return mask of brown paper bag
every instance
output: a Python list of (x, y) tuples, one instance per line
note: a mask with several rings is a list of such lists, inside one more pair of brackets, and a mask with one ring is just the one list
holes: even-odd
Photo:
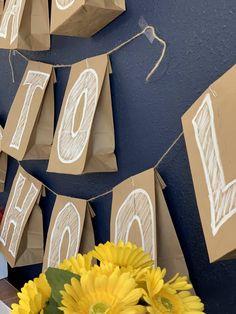
[[(49, 19), (48, 0), (6, 0), (3, 13), (0, 22), (0, 48), (11, 49), (21, 49), (35, 51), (46, 50), (50, 49)], [(0, 12), (3, 5), (1, 2), (0, 7)]]
[(48, 159), (53, 139), (54, 117), (54, 93), (53, 86), (55, 78), (52, 66), (44, 63), (30, 61), (27, 67), (11, 108), (9, 113), (4, 131), (2, 146), (3, 151), (18, 160), (29, 159)]
[(0, 0), (0, 16), (3, 12), (4, 8), (4, 0)]
[(235, 163), (236, 151), (236, 147), (235, 138), (236, 134), (235, 115), (235, 105), (236, 91), (235, 87), (236, 79), (236, 66), (235, 66), (209, 87), (185, 114), (182, 119), (186, 143), (200, 216), (210, 261), (212, 262), (221, 259), (236, 258), (236, 243), (233, 236), (236, 225), (236, 167)]
[(87, 59), (72, 66), (72, 67), (59, 118), (53, 142), (48, 168), (49, 172), (72, 174), (76, 175), (91, 172), (108, 172), (117, 171), (117, 167), (116, 158), (114, 152), (115, 144), (113, 118), (109, 78), (110, 68), (110, 64), (107, 55), (103, 55)]
[(51, 25), (51, 34), (73, 36), (88, 37), (92, 36), (116, 18), (126, 10), (125, 0), (56, 0), (52, 0)]
[(4, 190), (5, 183), (7, 171), (7, 167), (8, 159), (7, 155), (2, 151), (2, 145), (3, 133), (3, 129), (0, 125), (0, 192), (3, 192)]
[(38, 203), (40, 199), (42, 191), (42, 184), (20, 167), (19, 168), (14, 180), (4, 214), (0, 229), (0, 250), (6, 258), (11, 267), (19, 266), (23, 266), (41, 263), (43, 260), (43, 222), (42, 213)]
[(111, 241), (117, 243), (120, 239), (125, 242), (129, 241), (144, 249), (145, 251), (149, 253), (157, 265), (167, 269), (169, 278), (178, 272), (187, 275), (188, 273), (187, 267), (169, 212), (162, 190), (165, 186), (163, 181), (153, 168), (152, 168), (126, 180), (113, 189), (113, 195), (111, 221)]
[(4, 8), (4, 0), (0, 0), (0, 23), (1, 21), (1, 20)]
[(84, 200), (63, 196), (57, 196), (53, 210), (48, 233), (43, 266), (44, 271), (49, 267), (55, 267), (65, 260), (70, 258), (72, 256), (76, 256), (79, 252), (83, 254), (93, 249), (95, 243), (94, 239), (94, 235), (91, 218), (91, 214), (92, 212), (87, 202)]

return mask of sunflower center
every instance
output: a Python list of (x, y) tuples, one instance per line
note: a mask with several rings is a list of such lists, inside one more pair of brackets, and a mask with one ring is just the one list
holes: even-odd
[(171, 313), (171, 311), (172, 313), (174, 309), (173, 305), (170, 300), (162, 296), (161, 295), (158, 299), (160, 300), (158, 300), (166, 309), (166, 311)]
[(89, 314), (106, 314), (108, 309), (109, 309), (109, 305), (108, 305), (104, 303), (99, 303), (92, 305), (90, 309)]

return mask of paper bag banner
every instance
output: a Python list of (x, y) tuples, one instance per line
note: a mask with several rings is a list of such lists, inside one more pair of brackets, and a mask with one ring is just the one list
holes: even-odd
[(53, 87), (55, 78), (52, 66), (44, 63), (30, 61), (28, 65), (10, 110), (4, 130), (2, 146), (3, 151), (10, 155), (19, 161), (23, 159), (48, 159), (53, 139), (54, 117), (54, 92)]
[(125, 242), (129, 241), (136, 244), (150, 254), (155, 261), (156, 265), (167, 268), (169, 277), (177, 272), (187, 274), (188, 272), (184, 258), (174, 227), (172, 223), (162, 190), (164, 183), (154, 169), (150, 169), (126, 180), (113, 189), (112, 213), (111, 218), (111, 228), (110, 232), (112, 241), (116, 243), (120, 240)]
[(41, 195), (42, 185), (40, 182), (23, 170), (20, 166), (14, 180), (1, 224), (0, 231), (0, 252), (3, 253), (11, 267), (18, 266), (23, 266), (41, 263), (43, 260), (43, 224), (42, 213), (38, 203)]
[[(72, 256), (76, 256), (80, 250), (81, 253), (87, 253), (94, 245), (94, 236), (90, 212), (85, 200), (78, 199), (62, 196), (57, 196), (53, 210), (48, 233), (45, 254), (44, 258), (43, 269), (45, 270), (49, 267), (55, 267), (66, 259), (68, 259)], [(87, 250), (82, 250), (82, 243), (84, 248), (87, 247)]]
[[(34, 51), (47, 50), (50, 48), (49, 19), (48, 0), (39, 0), (35, 1), (29, 0), (6, 0), (4, 5), (4, 1), (0, 0), (0, 44), (0, 48), (11, 49), (21, 49)], [(3, 13), (1, 14), (2, 7), (4, 7)]]
[(196, 195), (199, 211), (204, 233), (209, 256), (211, 262), (223, 258), (235, 258), (236, 243), (233, 235), (235, 231), (236, 223), (236, 166), (235, 162), (236, 154), (236, 145), (235, 141), (236, 129), (235, 121), (236, 77), (236, 66), (235, 66), (209, 87), (185, 114), (182, 119), (186, 143)]
[(100, 30), (125, 11), (125, 0), (80, 0), (52, 0), (51, 25), (51, 33), (53, 34), (71, 36), (90, 37)]
[(3, 192), (4, 190), (5, 183), (7, 170), (7, 164), (8, 158), (6, 154), (2, 151), (2, 145), (3, 133), (3, 129), (0, 125), (0, 192)]
[(77, 174), (92, 172), (111, 172), (117, 170), (116, 158), (114, 153), (115, 144), (113, 118), (110, 87), (109, 76), (110, 70), (110, 64), (107, 55), (103, 55), (87, 59), (72, 66), (70, 75), (65, 94), (54, 138), (49, 162), (48, 171), (52, 172), (79, 175)]

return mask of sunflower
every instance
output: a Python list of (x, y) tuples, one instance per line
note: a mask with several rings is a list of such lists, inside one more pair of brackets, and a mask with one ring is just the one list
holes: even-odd
[(18, 293), (19, 300), (19, 304), (12, 304), (12, 309), (11, 314), (43, 314), (45, 310), (43, 310), (47, 303), (50, 297), (51, 293), (51, 289), (47, 281), (45, 274), (41, 274), (39, 277), (25, 284), (20, 293)]
[(185, 291), (190, 290), (194, 287), (192, 285), (188, 283), (188, 278), (185, 276), (179, 276), (179, 274), (176, 274), (172, 279), (167, 282), (164, 286), (167, 291), (171, 293), (174, 293), (178, 291)]
[(98, 266), (99, 265), (94, 265), (91, 270), (91, 272), (92, 272), (96, 275), (102, 275), (100, 274), (106, 275), (108, 276), (112, 274), (117, 267), (118, 266), (116, 266), (111, 263), (102, 263)]
[[(119, 268), (121, 273), (129, 273), (135, 280), (138, 285), (143, 288), (143, 282), (144, 282), (147, 269), (148, 268), (143, 269), (139, 269), (135, 270), (131, 267), (126, 267), (128, 268)], [(100, 265), (94, 265), (91, 269), (91, 271), (95, 274), (100, 274), (109, 275), (118, 267), (111, 263), (100, 263)]]
[(146, 286), (147, 294), (144, 294), (144, 300), (148, 303), (147, 309), (148, 313), (155, 314), (157, 313), (162, 314), (166, 314), (170, 313), (177, 314), (203, 314), (204, 306), (201, 302), (200, 298), (192, 295), (188, 290), (192, 289), (192, 285), (188, 284), (186, 277), (180, 277), (177, 275), (171, 280), (165, 284), (164, 282), (164, 278), (166, 271), (159, 268), (156, 269), (148, 270), (146, 274)]
[(58, 267), (59, 269), (66, 270), (72, 272), (81, 276), (84, 273), (92, 269), (92, 258), (93, 258), (91, 253), (90, 253), (82, 255), (80, 254), (79, 254), (75, 257), (73, 256), (69, 259), (64, 260)]
[(152, 266), (154, 263), (149, 254), (144, 252), (142, 248), (138, 248), (137, 246), (130, 243), (130, 242), (126, 243), (119, 241), (117, 245), (113, 243), (108, 242), (105, 244), (101, 244), (95, 247), (94, 251), (92, 251), (93, 257), (100, 261), (102, 263), (111, 263), (116, 266), (119, 266), (123, 271), (127, 270), (129, 272), (138, 271)]
[(79, 282), (76, 278), (72, 278), (71, 285), (67, 284), (64, 287), (65, 291), (61, 291), (62, 297), (62, 307), (58, 308), (66, 314), (132, 314), (145, 313), (145, 308), (137, 304), (142, 295), (142, 289), (136, 288), (136, 283), (129, 273), (121, 273), (117, 266), (110, 275), (98, 274), (91, 271), (81, 276), (81, 280)]

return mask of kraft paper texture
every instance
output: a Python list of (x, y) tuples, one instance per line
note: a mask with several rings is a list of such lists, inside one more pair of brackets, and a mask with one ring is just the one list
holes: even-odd
[(171, 277), (177, 273), (180, 273), (184, 275), (188, 274), (187, 266), (173, 225), (165, 199), (162, 190), (166, 187), (159, 174), (153, 168), (136, 175), (126, 180), (113, 189), (112, 213), (111, 218), (110, 232), (111, 236), (111, 241), (118, 242), (119, 240), (128, 241), (134, 243), (149, 253), (154, 260), (156, 265), (168, 269), (168, 277)]
[[(33, 51), (50, 50), (50, 41), (49, 18), (48, 0), (28, 0), (16, 1), (17, 6), (18, 4), (17, 10), (10, 7), (15, 5), (14, 1), (8, 0), (5, 1), (5, 6), (3, 0), (0, 0), (0, 26), (3, 26), (3, 23), (8, 25), (6, 31), (5, 29), (6, 37), (0, 37), (0, 48), (9, 49), (21, 49)], [(16, 35), (12, 36), (12, 32), (13, 28), (18, 30)], [(12, 13), (9, 18), (9, 12), (14, 10), (14, 14), (15, 19), (12, 18)]]
[[(21, 167), (19, 167), (14, 180), (4, 213), (0, 229), (0, 235), (1, 239), (0, 244), (0, 250), (7, 260), (11, 267), (25, 266), (42, 263), (44, 251), (43, 242), (43, 221), (42, 212), (39, 203), (42, 191), (42, 184), (36, 179), (29, 174)], [(24, 216), (21, 217), (20, 222), (17, 218), (17, 210), (14, 206), (14, 196), (16, 200), (16, 206), (22, 208), (24, 205)], [(18, 233), (15, 241), (11, 241), (15, 231), (15, 224), (21, 223), (21, 228)], [(16, 186), (21, 175), (24, 179), (23, 184), (18, 185), (18, 189)], [(12, 242), (16, 243), (16, 253), (12, 252), (11, 246)], [(7, 226), (6, 230), (8, 230), (5, 243), (1, 240), (5, 239), (3, 229)], [(35, 187), (35, 194), (30, 193), (31, 186)], [(10, 215), (12, 223), (7, 224), (6, 221), (10, 221), (8, 217)], [(30, 199), (30, 195), (32, 195), (32, 199)], [(11, 216), (13, 212), (14, 216)]]
[(64, 0), (52, 0), (51, 25), (51, 34), (70, 36), (88, 37), (92, 36), (116, 18), (126, 10), (125, 0), (85, 0), (67, 1), (67, 7)]
[[(18, 90), (10, 110), (4, 130), (3, 135), (2, 148), (4, 152), (18, 160), (32, 160), (49, 159), (51, 147), (53, 141), (54, 115), (54, 85), (55, 79), (54, 72), (52, 65), (30, 61), (26, 69)], [(15, 145), (14, 137), (16, 133), (20, 135), (23, 129), (23, 136), (22, 136), (18, 146)], [(28, 95), (30, 91), (32, 94), (30, 99)], [(39, 72), (40, 78), (36, 77)], [(33, 91), (30, 90), (34, 87)], [(28, 110), (27, 114), (24, 113)]]
[[(79, 253), (84, 254), (93, 249), (95, 243), (91, 215), (94, 212), (90, 209), (90, 205), (84, 200), (58, 195), (56, 199), (52, 214), (47, 239), (43, 267), (44, 272), (49, 267), (56, 267), (66, 259), (70, 258), (71, 256), (75, 256)], [(57, 232), (55, 228), (59, 228), (60, 227), (61, 232)], [(70, 215), (72, 220), (70, 222)], [(66, 229), (67, 231), (63, 233)]]
[(233, 235), (236, 225), (236, 199), (235, 195), (236, 189), (235, 183), (236, 173), (235, 156), (236, 158), (236, 145), (235, 138), (236, 134), (235, 115), (235, 105), (236, 91), (235, 87), (236, 79), (236, 66), (234, 66), (220, 78), (210, 86), (182, 117), (183, 128), (191, 170), (199, 212), (209, 256), (210, 262), (223, 259), (235, 258), (236, 243)]
[[(92, 172), (110, 172), (117, 171), (117, 164), (114, 152), (115, 148), (115, 140), (109, 75), (111, 69), (109, 60), (106, 54), (87, 59), (73, 65), (70, 74), (53, 142), (48, 168), (49, 172), (72, 174), (77, 175)], [(97, 77), (97, 89), (95, 85), (95, 77)], [(81, 87), (82, 90), (76, 91)], [(85, 86), (83, 90), (81, 86)]]

